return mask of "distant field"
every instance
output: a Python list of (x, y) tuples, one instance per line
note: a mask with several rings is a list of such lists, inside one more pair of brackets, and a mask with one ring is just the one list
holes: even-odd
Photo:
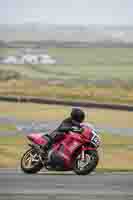
[[(15, 66), (11, 65), (6, 66), (0, 65), (0, 69), (4, 68), (5, 69), (11, 69), (17, 71), (30, 78), (40, 79), (47, 80), (63, 80), (66, 84), (70, 81), (72, 85), (72, 83), (85, 84), (85, 85), (89, 84), (91, 80), (96, 81), (100, 81), (96, 84), (101, 84), (105, 85), (109, 83), (112, 79), (118, 79), (132, 82), (133, 78), (133, 49), (131, 48), (92, 48), (52, 48), (54, 49), (48, 49), (48, 54), (55, 57), (59, 60), (59, 64), (51, 66), (52, 65), (22, 65), (24, 66), (18, 65)], [(0, 55), (7, 54), (5, 53), (12, 54), (16, 54), (15, 51), (18, 53), (19, 51), (15, 49), (0, 49)]]
[[(58, 60), (58, 64), (54, 65), (28, 65), (30, 64), (22, 65), (0, 65), (0, 70), (12, 70), (22, 75), (22, 79), (28, 79), (41, 80), (42, 82), (35, 84), (38, 82), (30, 82), (22, 80), (14, 84), (6, 83), (0, 83), (0, 94), (8, 94), (29, 95), (42, 96), (63, 98), (72, 99), (77, 99), (104, 101), (116, 102), (129, 103), (133, 103), (133, 93), (132, 89), (133, 87), (133, 48), (50, 48), (47, 53)], [(18, 53), (18, 49), (0, 49), (0, 56), (8, 54), (10, 55)]]
[(51, 56), (57, 56), (61, 57), (64, 61), (65, 64), (69, 64), (74, 65), (74, 64), (83, 65), (97, 65), (95, 64), (100, 65), (98, 64), (105, 65), (116, 65), (133, 64), (133, 48), (52, 48), (47, 51), (49, 52)]

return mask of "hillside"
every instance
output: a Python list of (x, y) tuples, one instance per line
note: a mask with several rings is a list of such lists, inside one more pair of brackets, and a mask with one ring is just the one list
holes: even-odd
[(1, 40), (8, 41), (54, 41), (75, 42), (103, 42), (110, 41), (118, 43), (118, 42), (127, 43), (132, 43), (133, 41), (133, 27), (131, 26), (109, 26), (91, 25), (87, 26), (79, 25), (61, 25), (33, 23), (24, 23), (26, 24), (8, 25), (0, 25), (0, 36)]

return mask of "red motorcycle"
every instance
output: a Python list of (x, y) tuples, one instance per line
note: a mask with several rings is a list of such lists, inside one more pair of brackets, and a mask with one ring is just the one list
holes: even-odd
[(58, 171), (74, 171), (76, 174), (81, 175), (86, 175), (93, 171), (96, 167), (98, 163), (99, 159), (98, 152), (98, 148), (100, 145), (100, 138), (99, 136), (94, 129), (91, 128), (88, 124), (84, 123), (82, 125), (83, 131), (82, 133), (70, 132), (66, 134), (64, 134), (62, 138), (56, 143), (53, 144), (51, 148), (48, 152), (44, 152), (43, 148), (42, 150), (42, 145), (47, 144), (47, 139), (45, 135), (44, 134), (36, 133), (29, 134), (27, 137), (33, 143), (29, 143), (30, 149), (26, 151), (21, 160), (21, 169), (26, 173), (33, 174), (31, 173), (36, 173), (42, 169), (44, 166), (47, 170)]

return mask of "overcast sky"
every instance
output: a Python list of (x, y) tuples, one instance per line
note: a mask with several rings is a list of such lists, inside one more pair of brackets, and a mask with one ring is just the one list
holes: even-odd
[(120, 25), (124, 24), (129, 25), (133, 25), (133, 0), (0, 0), (0, 24), (8, 23), (9, 24), (15, 23), (34, 22), (39, 22), (51, 24), (81, 24), (85, 25), (92, 24), (107, 24)]

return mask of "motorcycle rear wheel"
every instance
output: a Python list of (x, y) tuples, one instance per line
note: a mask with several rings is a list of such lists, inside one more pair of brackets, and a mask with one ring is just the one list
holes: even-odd
[[(88, 155), (89, 160), (87, 164), (85, 162), (84, 164), (82, 160), (81, 162), (81, 155), (78, 155), (75, 160), (74, 165), (73, 171), (78, 175), (86, 175), (90, 173), (95, 170), (96, 167), (99, 161), (99, 156), (97, 151), (86, 151), (85, 154), (86, 154), (85, 157), (87, 157)], [(84, 165), (84, 166), (80, 168), (79, 166), (80, 164), (78, 163), (82, 162)]]
[(43, 167), (43, 165), (39, 158), (39, 156), (35, 150), (34, 148), (31, 148), (25, 152), (21, 159), (21, 168), (23, 172), (29, 174), (33, 174), (39, 172)]

